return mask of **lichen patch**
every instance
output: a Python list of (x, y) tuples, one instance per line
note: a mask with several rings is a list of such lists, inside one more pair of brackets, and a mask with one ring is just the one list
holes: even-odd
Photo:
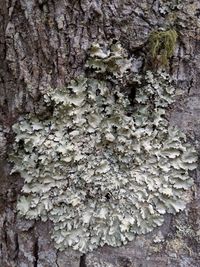
[[(51, 220), (53, 224), (52, 237), (58, 249), (63, 250), (68, 247), (84, 252), (91, 251), (99, 246), (106, 244), (113, 246), (119, 246), (132, 240), (136, 234), (146, 234), (162, 224), (166, 213), (174, 214), (184, 209), (187, 202), (187, 191), (193, 183), (188, 172), (196, 167), (197, 156), (194, 148), (186, 142), (186, 136), (175, 127), (170, 127), (165, 117), (166, 108), (173, 102), (174, 88), (171, 84), (169, 75), (161, 71), (156, 73), (148, 72), (143, 76), (136, 92), (135, 105), (131, 104), (127, 95), (121, 91), (117, 82), (119, 78), (126, 74), (127, 69), (121, 69), (121, 58), (124, 51), (119, 49), (119, 55), (111, 67), (105, 67), (102, 71), (112, 76), (111, 70), (115, 64), (115, 85), (111, 84), (107, 79), (100, 80), (94, 77), (81, 77), (73, 81), (65, 88), (47, 89), (43, 96), (47, 105), (54, 105), (52, 117), (43, 120), (33, 115), (27, 115), (21, 118), (13, 127), (16, 136), (12, 154), (9, 158), (15, 163), (12, 172), (19, 172), (24, 179), (24, 183), (17, 207), (19, 213), (29, 219)], [(111, 52), (101, 50), (97, 46), (92, 55), (93, 63), (102, 60), (104, 65)]]

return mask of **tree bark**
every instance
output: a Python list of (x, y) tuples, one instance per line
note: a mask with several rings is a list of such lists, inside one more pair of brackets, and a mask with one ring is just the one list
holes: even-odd
[(185, 211), (175, 216), (167, 216), (164, 225), (150, 234), (138, 237), (127, 245), (119, 248), (114, 248), (106, 246), (86, 255), (70, 250), (60, 252), (55, 249), (50, 237), (51, 222), (44, 223), (39, 221), (29, 221), (18, 217), (16, 213), (16, 202), (24, 180), (18, 175), (9, 175), (10, 167), (6, 154), (12, 149), (13, 136), (10, 131), (11, 127), (20, 115), (29, 112), (40, 114), (46, 113), (41, 93), (42, 89), (50, 86), (54, 88), (66, 85), (73, 78), (84, 72), (84, 67), (88, 54), (88, 50), (93, 42), (103, 43), (113, 38), (119, 41), (137, 61), (144, 63), (149, 54), (147, 41), (151, 32), (159, 27), (167, 28), (176, 27), (179, 37), (174, 57), (170, 61), (170, 73), (175, 81), (176, 87), (184, 93), (176, 101), (169, 112), (169, 120), (172, 125), (178, 125), (195, 144), (200, 151), (200, 94), (199, 90), (200, 78), (200, 0), (184, 0), (180, 9), (175, 9), (163, 15), (162, 6), (171, 1), (145, 0), (138, 1), (134, 0), (0, 0), (0, 55), (1, 59), (0, 74), (0, 180), (1, 184), (0, 195), (0, 266), (6, 267), (134, 267), (168, 266), (173, 267), (200, 266), (200, 206), (200, 184), (199, 169), (193, 173), (195, 185), (192, 191), (192, 200)]

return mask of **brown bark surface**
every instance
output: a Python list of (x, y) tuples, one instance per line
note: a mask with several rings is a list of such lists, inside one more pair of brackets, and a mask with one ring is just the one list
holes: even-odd
[(176, 216), (167, 216), (164, 225), (149, 235), (140, 236), (126, 246), (118, 248), (104, 247), (86, 255), (70, 250), (61, 253), (55, 249), (50, 238), (51, 224), (21, 219), (16, 215), (16, 201), (23, 183), (23, 179), (16, 175), (9, 176), (10, 167), (5, 155), (11, 148), (13, 137), (10, 133), (10, 128), (17, 119), (19, 115), (28, 112), (45, 113), (41, 92), (43, 88), (50, 86), (55, 87), (66, 85), (70, 80), (83, 72), (88, 51), (93, 41), (103, 43), (113, 38), (120, 41), (132, 56), (136, 58), (136, 67), (144, 63), (149, 54), (147, 42), (150, 32), (160, 27), (166, 28), (175, 27), (180, 35), (174, 56), (170, 62), (170, 72), (176, 82), (176, 86), (183, 94), (177, 100), (169, 112), (170, 123), (180, 127), (196, 146), (200, 150), (200, 33), (200, 0), (182, 0), (183, 7), (179, 10), (174, 10), (165, 15), (161, 14), (161, 6), (171, 1), (144, 0), (4, 0), (0, 0), (0, 140), (0, 267), (157, 267), (190, 267), (200, 267), (200, 175), (199, 170), (193, 172), (195, 183), (192, 192), (192, 200), (185, 211)]

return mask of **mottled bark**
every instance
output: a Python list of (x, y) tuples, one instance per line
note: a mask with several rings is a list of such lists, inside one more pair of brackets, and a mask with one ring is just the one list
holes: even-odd
[(0, 196), (0, 266), (5, 267), (100, 267), (123, 267), (168, 266), (173, 267), (200, 266), (200, 215), (200, 185), (199, 170), (193, 172), (195, 183), (192, 192), (192, 200), (185, 211), (176, 216), (168, 216), (163, 226), (147, 236), (140, 236), (126, 246), (119, 248), (104, 247), (86, 255), (70, 250), (61, 253), (55, 249), (50, 238), (51, 224), (33, 221), (27, 221), (16, 216), (16, 201), (23, 183), (22, 179), (16, 175), (9, 176), (10, 167), (5, 154), (10, 150), (13, 139), (10, 128), (20, 114), (31, 112), (42, 114), (46, 112), (43, 103), (41, 91), (48, 86), (56, 87), (66, 85), (71, 79), (84, 71), (84, 66), (90, 45), (94, 41), (101, 43), (108, 41), (112, 38), (119, 40), (122, 44), (135, 59), (136, 66), (141, 68), (147, 66), (145, 60), (149, 54), (147, 42), (150, 32), (158, 27), (169, 28), (172, 24), (180, 34), (175, 54), (171, 61), (169, 70), (175, 81), (177, 88), (183, 92), (169, 112), (170, 123), (180, 127), (195, 144), (200, 151), (200, 94), (199, 90), (200, 78), (200, 4), (198, 0), (191, 1), (184, 0), (183, 8), (179, 11), (173, 11), (166, 15), (159, 14), (159, 5), (168, 1), (148, 0), (137, 1), (133, 0), (0, 0), (0, 55), (1, 59), (0, 74), (0, 123), (4, 132), (0, 130), (0, 179), (1, 183)]

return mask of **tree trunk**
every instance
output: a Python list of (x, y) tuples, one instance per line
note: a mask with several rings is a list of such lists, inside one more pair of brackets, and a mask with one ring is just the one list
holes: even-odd
[[(170, 124), (179, 126), (200, 150), (200, 94), (199, 90), (200, 78), (200, 0), (184, 0), (178, 5), (178, 1), (143, 0), (139, 1), (133, 0), (0, 0), (0, 55), (1, 59), (0, 76), (0, 179), (1, 183), (0, 196), (0, 266), (5, 267), (125, 267), (165, 266), (176, 267), (200, 266), (200, 218), (199, 214), (200, 194), (200, 184), (199, 171), (192, 172), (195, 182), (192, 200), (185, 211), (175, 216), (166, 216), (164, 225), (150, 234), (138, 237), (127, 245), (119, 248), (114, 248), (106, 246), (86, 255), (70, 250), (60, 252), (55, 249), (50, 237), (51, 223), (46, 223), (27, 220), (18, 217), (16, 213), (16, 202), (24, 180), (18, 175), (9, 175), (10, 167), (7, 158), (7, 154), (12, 148), (13, 136), (10, 132), (10, 128), (20, 115), (28, 112), (40, 114), (45, 112), (41, 91), (45, 88), (50, 86), (54, 88), (66, 85), (70, 80), (83, 72), (89, 48), (93, 42), (105, 42), (113, 38), (120, 41), (130, 54), (145, 64), (145, 59), (149, 54), (147, 41), (151, 32), (160, 27), (166, 28), (175, 27), (179, 36), (174, 56), (170, 61), (169, 70), (176, 84), (177, 88), (183, 92), (182, 98), (177, 96), (177, 100), (169, 112)], [(170, 4), (170, 10), (166, 10)]]

